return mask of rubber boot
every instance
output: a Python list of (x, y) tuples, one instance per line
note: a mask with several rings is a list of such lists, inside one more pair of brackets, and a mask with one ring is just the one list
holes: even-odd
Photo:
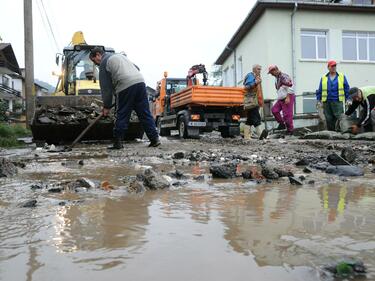
[(149, 143), (148, 147), (157, 147), (161, 145), (161, 143), (159, 139), (158, 137), (158, 139), (150, 141), (150, 145)]
[(250, 140), (251, 138), (251, 127), (248, 125), (244, 125), (244, 139), (246, 140)]
[(264, 129), (262, 130), (260, 125), (255, 128), (256, 129), (256, 133), (260, 141), (261, 140), (262, 140), (268, 137), (268, 133), (267, 129)]
[(113, 141), (113, 145), (107, 148), (107, 149), (114, 150), (122, 149), (123, 147), (123, 146), (122, 142), (120, 138), (114, 138)]

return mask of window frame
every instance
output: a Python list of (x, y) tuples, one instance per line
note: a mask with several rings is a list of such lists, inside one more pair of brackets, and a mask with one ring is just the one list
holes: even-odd
[[(372, 38), (375, 42), (375, 31), (359, 31), (343, 30), (342, 33), (342, 60), (346, 62), (370, 63), (375, 63), (375, 56), (373, 60), (370, 59), (370, 41)], [(351, 59), (348, 59), (344, 58), (344, 38), (355, 39), (356, 45), (356, 58), (355, 60)], [(360, 55), (359, 40), (363, 39), (361, 40), (366, 39), (366, 59), (360, 59)], [(356, 35), (351, 35), (347, 33), (353, 33)], [(366, 36), (363, 36), (364, 33), (366, 33)]]
[[(301, 60), (324, 61), (322, 60), (326, 61), (328, 59), (329, 55), (329, 50), (328, 46), (329, 46), (328, 42), (329, 38), (329, 30), (319, 29), (301, 29), (300, 32), (300, 36), (301, 56)], [(315, 48), (315, 58), (309, 58), (303, 57), (303, 50), (302, 37), (305, 36), (309, 36), (314, 38)], [(324, 38), (325, 40), (325, 53), (326, 57), (324, 58), (319, 57), (319, 49), (318, 38)], [(324, 33), (324, 35), (320, 34), (307, 34), (310, 33), (314, 33), (312, 32), (319, 33)]]
[(242, 56), (238, 57), (237, 59), (236, 68), (237, 66), (236, 73), (237, 77), (236, 78), (237, 85), (241, 83), (242, 83), (243, 79), (243, 61)]

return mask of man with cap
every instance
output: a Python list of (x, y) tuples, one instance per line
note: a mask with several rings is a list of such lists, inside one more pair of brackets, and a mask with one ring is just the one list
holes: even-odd
[[(293, 111), (295, 99), (293, 88), (292, 90), (293, 83), (289, 75), (282, 73), (276, 65), (270, 65), (268, 69), (268, 74), (270, 74), (276, 78), (275, 85), (277, 92), (277, 102), (273, 106), (271, 110), (275, 118), (279, 125), (277, 130), (287, 129), (287, 134), (292, 135), (294, 130), (293, 121)], [(282, 116), (280, 115), (282, 111)]]
[(345, 100), (348, 100), (349, 86), (348, 82), (344, 74), (337, 72), (336, 68), (337, 64), (334, 60), (330, 60), (327, 65), (329, 72), (322, 77), (320, 81), (319, 88), (316, 92), (316, 97), (319, 104), (323, 104), (324, 113), (326, 120), (327, 130), (334, 131), (336, 123), (340, 116), (344, 111), (344, 104)]
[(362, 129), (367, 128), (375, 132), (375, 86), (368, 86), (359, 88), (354, 87), (349, 90), (349, 97), (352, 101), (352, 103), (344, 114), (350, 116), (360, 105), (361, 109), (360, 116), (358, 123), (352, 126), (352, 131), (355, 135)]
[(123, 148), (122, 141), (129, 125), (129, 120), (134, 109), (150, 141), (150, 147), (155, 147), (160, 145), (159, 136), (156, 130), (155, 123), (151, 114), (149, 107), (148, 99), (144, 79), (138, 68), (123, 54), (114, 54), (106, 53), (101, 47), (96, 47), (90, 51), (90, 59), (97, 65), (99, 65), (99, 78), (103, 104), (103, 115), (108, 116), (112, 103), (114, 94), (116, 98), (116, 118), (114, 126), (114, 141), (112, 149), (119, 149)]

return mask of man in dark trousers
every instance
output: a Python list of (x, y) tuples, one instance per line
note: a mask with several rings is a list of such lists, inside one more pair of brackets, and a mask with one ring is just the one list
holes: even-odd
[(344, 102), (348, 99), (349, 85), (347, 79), (345, 75), (337, 71), (337, 65), (336, 61), (330, 60), (327, 65), (329, 72), (322, 77), (320, 81), (319, 88), (316, 92), (317, 101), (319, 105), (323, 105), (324, 113), (326, 120), (327, 129), (331, 131), (335, 131), (336, 123), (344, 112)]
[(352, 100), (352, 104), (350, 105), (348, 109), (345, 113), (345, 115), (350, 116), (360, 105), (361, 109), (360, 116), (358, 123), (352, 126), (352, 133), (357, 134), (361, 129), (368, 128), (374, 132), (375, 132), (375, 86), (367, 86), (359, 88), (354, 87), (349, 90), (350, 99)]
[(123, 148), (122, 142), (125, 133), (128, 128), (132, 111), (135, 111), (150, 141), (149, 147), (156, 147), (160, 145), (159, 136), (157, 132), (153, 118), (150, 111), (149, 106), (144, 79), (136, 66), (123, 54), (115, 54), (105, 53), (102, 48), (96, 47), (90, 51), (90, 59), (97, 65), (99, 65), (99, 78), (103, 104), (103, 115), (106, 116), (109, 114), (114, 94), (116, 97), (116, 118), (114, 126), (114, 141), (112, 149), (119, 149)]

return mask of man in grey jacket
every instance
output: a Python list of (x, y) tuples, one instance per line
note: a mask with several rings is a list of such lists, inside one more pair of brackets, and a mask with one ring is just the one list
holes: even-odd
[(104, 116), (108, 116), (114, 95), (116, 96), (116, 118), (114, 126), (114, 140), (113, 149), (123, 149), (122, 140), (129, 125), (129, 120), (134, 109), (150, 141), (150, 147), (156, 147), (160, 145), (159, 136), (157, 132), (153, 118), (150, 111), (144, 79), (136, 66), (125, 56), (121, 54), (113, 54), (105, 53), (102, 48), (98, 47), (90, 51), (90, 59), (97, 65), (99, 65), (99, 78), (103, 104), (103, 112)]

